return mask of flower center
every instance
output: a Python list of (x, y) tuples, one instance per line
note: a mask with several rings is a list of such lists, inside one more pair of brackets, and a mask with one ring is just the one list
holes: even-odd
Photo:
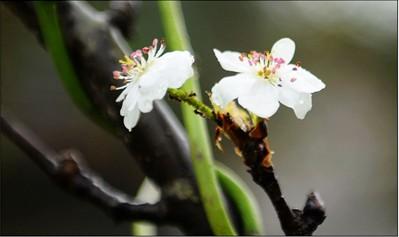
[(243, 53), (238, 57), (242, 61), (247, 61), (250, 66), (255, 67), (257, 76), (268, 81), (273, 85), (279, 85), (278, 83), (279, 79), (276, 72), (280, 69), (281, 65), (286, 62), (281, 58), (274, 57), (267, 51), (263, 52), (251, 51), (248, 53)]
[[(111, 90), (118, 90), (126, 88), (129, 83), (133, 81), (137, 81), (140, 77), (156, 58), (160, 57), (166, 48), (165, 44), (163, 40), (160, 41), (160, 45), (158, 49), (158, 39), (154, 39), (151, 46), (145, 47), (140, 50), (137, 50), (131, 53), (129, 57), (125, 55), (123, 59), (119, 60), (122, 70), (113, 72), (113, 78), (117, 80), (124, 80), (125, 85), (119, 87), (111, 86)], [(147, 59), (143, 56), (147, 54)]]

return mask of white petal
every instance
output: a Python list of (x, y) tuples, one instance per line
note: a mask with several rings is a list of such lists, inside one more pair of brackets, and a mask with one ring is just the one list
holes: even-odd
[(117, 96), (116, 102), (119, 102), (125, 99), (125, 98), (131, 89), (134, 88), (135, 83), (133, 82), (131, 82), (121, 93), (118, 97)]
[(242, 62), (240, 59), (240, 53), (236, 52), (228, 51), (221, 52), (217, 49), (213, 49), (214, 53), (222, 68), (227, 71), (238, 72), (249, 72), (253, 70), (253, 69), (249, 64), (246, 58)]
[(176, 66), (177, 64), (177, 68), (172, 69), (168, 70), (168, 80), (169, 82), (168, 87), (171, 88), (178, 88), (182, 86), (185, 82), (185, 81), (193, 76), (194, 72), (192, 66), (194, 62), (194, 57), (187, 51), (183, 51), (185, 52), (173, 52), (164, 54), (159, 60), (163, 60), (173, 62)]
[(272, 46), (271, 53), (274, 58), (281, 58), (283, 59), (285, 64), (288, 64), (292, 59), (294, 55), (295, 51), (295, 42), (289, 38), (283, 38), (279, 40)]
[(238, 99), (239, 104), (248, 110), (260, 117), (267, 118), (271, 116), (277, 111), (279, 106), (278, 97), (278, 89), (265, 80), (259, 78), (251, 87), (247, 94), (240, 96)]
[[(126, 90), (128, 90), (127, 93), (126, 97), (124, 99), (120, 112), (121, 115), (124, 116), (128, 113), (128, 111), (133, 109), (135, 107), (140, 96), (137, 84), (132, 84), (132, 85), (125, 89)], [(124, 90), (122, 93), (125, 92)]]
[(164, 84), (156, 87), (150, 88), (150, 90), (146, 90), (140, 89), (138, 90), (140, 95), (139, 96), (138, 102), (137, 102), (139, 110), (143, 113), (147, 113), (151, 111), (153, 108), (153, 101), (156, 100), (162, 99), (165, 95), (167, 91), (167, 86), (168, 85)]
[(325, 88), (325, 84), (319, 79), (311, 73), (303, 68), (292, 64), (288, 65), (284, 65), (278, 72), (279, 77), (282, 79), (282, 85), (287, 86), (294, 89), (300, 92), (313, 93), (321, 90)]
[(133, 109), (128, 112), (124, 118), (124, 124), (126, 128), (127, 128), (130, 132), (132, 128), (136, 126), (140, 116), (140, 113), (137, 106), (136, 105)]
[(154, 100), (150, 99), (143, 98), (138, 101), (138, 106), (139, 110), (143, 113), (147, 113), (151, 111), (153, 108), (153, 101)]
[(240, 73), (233, 76), (225, 77), (223, 78), (217, 83), (213, 86), (211, 99), (215, 104), (224, 108), (228, 103), (237, 98), (241, 95), (246, 94), (253, 84), (258, 79), (255, 75), (247, 73)]
[(167, 91), (168, 87), (167, 86), (167, 81), (162, 81), (157, 85), (152, 86), (154, 87), (150, 87), (144, 88), (146, 87), (141, 87), (139, 88), (140, 94), (140, 98), (145, 98), (151, 100), (162, 99), (165, 95)]
[(310, 111), (312, 107), (312, 98), (311, 100), (312, 94), (308, 93), (299, 92), (287, 87), (281, 87), (279, 95), (279, 99), (282, 104), (293, 109), (297, 118), (301, 119), (305, 119), (304, 118), (308, 111)]
[(162, 99), (165, 95), (168, 89), (167, 84), (168, 83), (166, 80), (162, 80), (157, 84), (151, 87), (140, 87), (139, 85), (138, 92), (139, 92), (138, 105), (139, 110), (144, 113), (147, 113), (151, 111), (153, 107), (153, 101), (156, 100)]
[(167, 82), (168, 81), (164, 80), (160, 82), (160, 84), (145, 89), (143, 88), (139, 88), (140, 98), (139, 96), (138, 102), (139, 110), (144, 113), (146, 113), (150, 112), (153, 108), (153, 102), (154, 100), (158, 100), (163, 98), (167, 92), (168, 87), (167, 86)]
[(154, 87), (156, 87), (160, 84), (166, 84), (167, 87), (172, 88), (177, 88), (182, 86), (186, 80), (190, 78), (193, 74), (192, 63), (193, 65), (194, 60), (193, 56), (187, 51), (173, 51), (165, 54), (159, 58), (155, 59), (152, 64), (148, 66), (148, 67), (144, 73), (140, 78), (139, 85), (144, 90), (150, 90)]

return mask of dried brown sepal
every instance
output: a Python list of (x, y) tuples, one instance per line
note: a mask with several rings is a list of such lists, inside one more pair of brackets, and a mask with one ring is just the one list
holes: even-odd
[(271, 151), (270, 144), (267, 137), (265, 137), (264, 140), (265, 148), (268, 152), (267, 153), (264, 157), (262, 161), (262, 166), (267, 168), (272, 166), (273, 165), (272, 160), (272, 156), (273, 152)]
[[(261, 121), (249, 131), (242, 131), (241, 126), (234, 122), (234, 121), (229, 114), (216, 113), (216, 118), (224, 132), (236, 146), (235, 150), (237, 155), (245, 158), (244, 163), (250, 167), (254, 165), (260, 165), (267, 168), (272, 166), (272, 154), (269, 143), (267, 137), (267, 128), (265, 119)], [(256, 154), (256, 156), (250, 156), (243, 155), (246, 153)]]
[(234, 149), (235, 154), (241, 158), (243, 158), (243, 156), (241, 150), (236, 147)]
[(308, 197), (304, 210), (293, 209), (288, 205), (281, 191), (272, 163), (272, 156), (273, 152), (270, 148), (267, 133), (266, 119), (258, 122), (248, 132), (241, 129), (240, 127), (229, 114), (216, 112), (215, 117), (219, 126), (223, 128), (223, 133), (230, 138), (236, 146), (235, 151), (242, 155), (245, 164), (255, 183), (262, 187), (270, 198), (279, 218), (282, 229), (286, 235), (311, 235), (324, 220), (326, 218), (325, 209), (320, 198), (316, 194), (312, 193)]
[(267, 131), (266, 122), (263, 120), (256, 125), (258, 126), (256, 126), (249, 132), (249, 136), (252, 138), (257, 139), (261, 139), (266, 138), (268, 134), (267, 135)]
[(223, 151), (223, 148), (221, 143), (222, 139), (222, 137), (223, 129), (221, 127), (217, 126), (215, 130), (215, 144), (217, 148), (221, 151)]

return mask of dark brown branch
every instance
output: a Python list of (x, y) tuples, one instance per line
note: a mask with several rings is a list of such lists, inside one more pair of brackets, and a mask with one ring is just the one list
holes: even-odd
[[(94, 9), (84, 2), (78, 1), (68, 1), (66, 2), (57, 2), (57, 7), (60, 23), (70, 59), (83, 89), (97, 109), (99, 114), (108, 121), (114, 129), (116, 134), (125, 144), (147, 177), (160, 187), (162, 194), (162, 199), (170, 211), (168, 215), (171, 223), (177, 226), (187, 234), (196, 235), (208, 235), (212, 234), (202, 203), (200, 199), (192, 168), (188, 142), (182, 125), (164, 101), (158, 101), (154, 103), (154, 109), (149, 113), (143, 115), (134, 130), (130, 134), (123, 126), (123, 118), (119, 115), (120, 105), (114, 102), (118, 94), (108, 88), (115, 83), (112, 77), (112, 71), (119, 69), (118, 60), (125, 54), (129, 54), (129, 49), (126, 42), (115, 25), (110, 23), (111, 15), (121, 7), (113, 6), (114, 10), (110, 10), (102, 14)], [(35, 26), (30, 28), (36, 35), (40, 35), (35, 12), (30, 2), (10, 2), (6, 5), (16, 13), (25, 24)], [(177, 191), (176, 187), (184, 187), (190, 195), (182, 197)], [(18, 13), (20, 8), (24, 9), (23, 17)], [(31, 24), (28, 20), (36, 23)]]
[[(111, 121), (118, 131), (119, 136), (124, 142), (141, 166), (145, 174), (161, 187), (162, 197), (171, 213), (169, 213), (170, 220), (178, 225), (189, 234), (201, 234), (206, 235), (212, 233), (201, 203), (198, 200), (198, 190), (195, 183), (190, 162), (187, 140), (181, 125), (165, 103), (161, 102), (155, 103), (153, 112), (143, 115), (138, 125), (132, 133), (128, 133), (123, 127), (119, 113), (120, 105), (113, 103), (117, 94), (109, 92), (109, 86), (113, 83), (111, 75), (112, 71), (118, 68), (117, 60), (123, 54), (120, 42), (127, 43), (122, 39), (117, 39), (111, 35), (112, 28), (119, 29), (126, 37), (129, 33), (129, 22), (119, 23), (124, 19), (131, 19), (129, 15), (134, 13), (129, 8), (123, 9), (123, 3), (116, 5), (100, 17), (107, 17), (106, 21), (98, 21), (98, 13), (81, 2), (63, 2), (58, 5), (60, 21), (69, 53), (82, 86), (102, 115)], [(325, 210), (318, 196), (313, 193), (309, 195), (303, 210), (291, 209), (283, 197), (270, 160), (270, 151), (268, 147), (266, 125), (260, 134), (243, 132), (229, 120), (220, 122), (222, 127), (241, 151), (254, 181), (264, 189), (270, 198), (276, 210), (284, 232), (289, 235), (310, 235), (325, 218)], [(31, 29), (40, 37), (36, 16), (29, 3), (10, 3), (11, 7)], [(183, 184), (192, 191), (192, 196), (183, 199), (177, 194), (172, 191), (177, 184)], [(20, 14), (18, 9), (23, 9), (24, 13)]]
[(229, 115), (217, 114), (219, 125), (233, 142), (239, 150), (246, 164), (249, 168), (248, 172), (252, 175), (254, 181), (265, 190), (271, 201), (277, 213), (282, 229), (286, 235), (312, 235), (317, 228), (325, 219), (325, 209), (321, 200), (318, 194), (313, 192), (308, 195), (305, 206), (302, 210), (290, 208), (283, 196), (271, 161), (271, 152), (269, 146), (267, 135), (267, 128), (265, 120), (261, 122), (250, 131), (246, 132), (234, 123)]
[(112, 188), (94, 173), (79, 157), (79, 153), (71, 150), (61, 153), (57, 153), (41, 141), (29, 131), (21, 125), (15, 122), (11, 123), (3, 117), (0, 117), (0, 126), (2, 134), (7, 137), (22, 150), (48, 175), (61, 187), (94, 204), (102, 209), (116, 221), (123, 221), (142, 220), (151, 221), (157, 223), (164, 223), (167, 219), (166, 210), (162, 202), (154, 204), (138, 204), (133, 202), (124, 194)]
[(109, 11), (108, 9), (106, 13), (108, 20), (112, 25), (120, 30), (122, 34), (125, 38), (129, 38), (134, 32), (134, 28), (136, 20), (138, 13), (139, 6), (141, 5), (140, 1), (111, 1)]
[(24, 1), (26, 2), (18, 1), (4, 1), (3, 4), (4, 4), (16, 15), (20, 18), (28, 29), (32, 31), (33, 35), (34, 34), (41, 44), (43, 44), (43, 37), (42, 37), (36, 13), (33, 9), (34, 2), (32, 1)]

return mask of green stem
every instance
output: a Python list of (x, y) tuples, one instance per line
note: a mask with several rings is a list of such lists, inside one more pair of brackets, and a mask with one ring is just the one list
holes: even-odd
[(239, 177), (231, 170), (225, 166), (218, 162), (216, 168), (218, 179), (220, 183), (227, 193), (232, 200), (234, 204), (238, 209), (243, 226), (243, 235), (260, 235), (263, 233), (261, 220), (263, 220), (259, 211), (260, 209), (256, 201), (254, 196), (251, 191)]
[[(210, 140), (207, 132), (206, 121), (202, 118), (193, 113), (189, 105), (182, 103), (181, 105), (183, 116), (183, 120), (188, 133), (189, 140), (194, 169), (202, 200), (204, 204), (206, 213), (214, 234), (219, 235), (237, 235), (224, 205), (222, 194), (221, 190), (216, 178), (216, 174), (213, 162), (213, 155), (211, 149)], [(158, 1), (160, 11), (168, 45), (170, 50), (191, 50), (181, 9), (180, 2), (174, 1)], [(200, 99), (200, 88), (197, 76), (195, 74), (192, 79), (188, 80), (182, 88), (186, 91), (191, 91), (196, 93)]]
[(184, 102), (193, 107), (197, 113), (198, 113), (205, 118), (211, 120), (215, 120), (215, 117), (212, 109), (196, 98), (196, 94), (194, 93), (187, 93), (186, 91), (179, 89), (175, 89), (169, 88), (168, 91), (169, 96), (173, 99)]
[(86, 93), (83, 91), (68, 55), (68, 52), (64, 42), (61, 29), (59, 25), (56, 4), (53, 2), (47, 2), (35, 1), (34, 4), (43, 38), (46, 46), (51, 56), (63, 83), (74, 103), (90, 118), (101, 126), (110, 131), (110, 125), (100, 116), (95, 107), (91, 102)]

